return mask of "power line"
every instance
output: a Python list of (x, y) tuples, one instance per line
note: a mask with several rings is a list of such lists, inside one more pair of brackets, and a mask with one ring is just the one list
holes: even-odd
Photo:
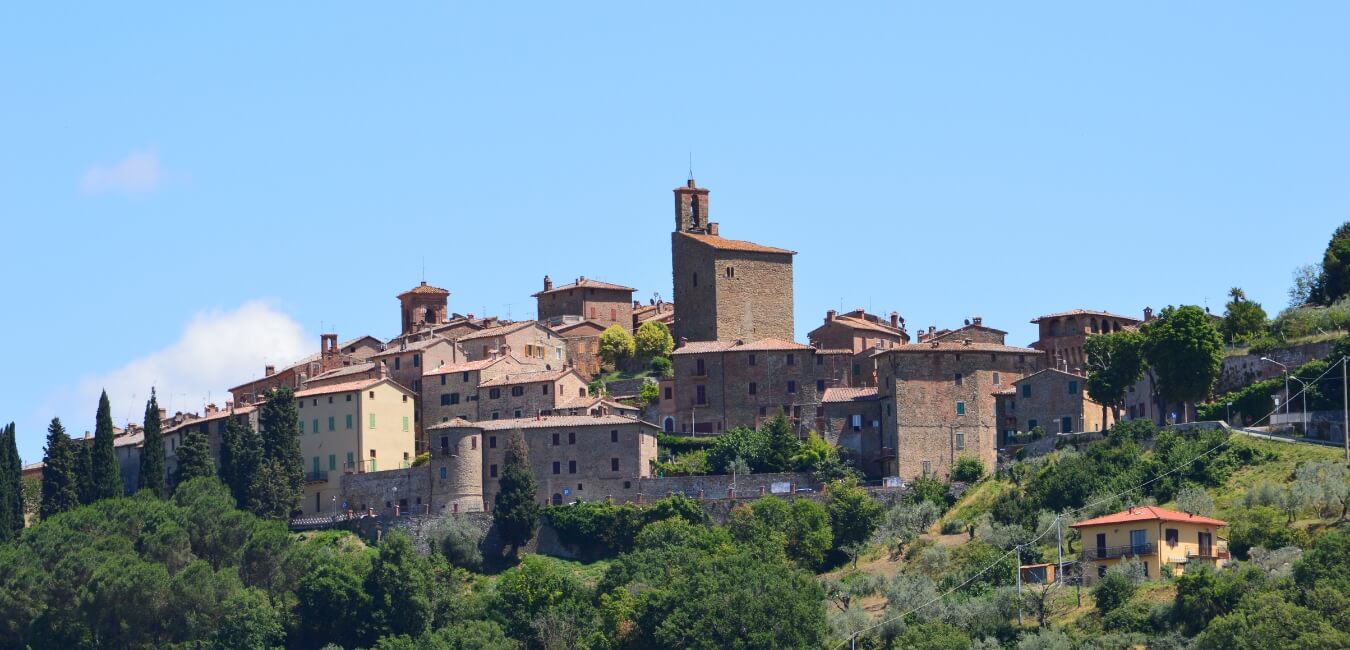
[[(1230, 434), (1227, 438), (1209, 449), (1155, 477), (1111, 496), (1103, 498), (1075, 509), (1056, 514), (1056, 522), (1047, 528), (1029, 542), (1019, 544), (979, 571), (951, 589), (902, 614), (884, 620), (854, 633), (834, 648), (840, 648), (861, 635), (917, 612), (959, 590), (1024, 547), (1033, 545), (1051, 531), (1066, 514), (1077, 514), (1145, 487), (1192, 464), (1196, 461), (1226, 446), (1234, 437)], [(1316, 383), (1332, 371), (1337, 364), (1334, 364), (1310, 383)], [(1308, 389), (1306, 384), (1294, 396), (1300, 395)], [(1350, 363), (1350, 358), (1342, 358), (1341, 364)], [(1277, 408), (1256, 421), (1268, 417), (1275, 412)]]

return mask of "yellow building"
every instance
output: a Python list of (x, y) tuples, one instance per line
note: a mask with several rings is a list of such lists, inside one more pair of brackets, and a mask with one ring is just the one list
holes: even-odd
[(330, 513), (342, 508), (340, 491), (342, 474), (372, 472), (409, 466), (413, 459), (415, 439), (415, 400), (412, 392), (389, 377), (328, 385), (299, 391), (295, 394), (300, 417), (301, 447), (306, 479), (306, 486), (301, 506), (305, 515)]
[(1126, 558), (1136, 558), (1144, 564), (1146, 575), (1151, 578), (1159, 577), (1163, 566), (1169, 566), (1174, 576), (1183, 574), (1187, 567), (1202, 563), (1218, 568), (1224, 565), (1230, 558), (1226, 542), (1218, 537), (1218, 530), (1228, 524), (1224, 521), (1172, 511), (1152, 506), (1135, 506), (1126, 511), (1078, 522), (1071, 526), (1080, 532), (1083, 542), (1083, 560), (1087, 567), (1083, 573), (1090, 581), (1105, 575), (1106, 569)]

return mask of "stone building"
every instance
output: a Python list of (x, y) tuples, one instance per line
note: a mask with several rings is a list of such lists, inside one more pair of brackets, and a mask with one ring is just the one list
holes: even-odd
[(636, 495), (640, 479), (652, 477), (651, 463), (657, 459), (656, 427), (640, 420), (616, 415), (601, 416), (552, 416), (472, 422), (456, 420), (428, 427), (434, 443), (442, 435), (451, 436), (447, 444), (467, 436), (480, 436), (482, 499), (489, 504), (495, 499), (509, 437), (518, 431), (524, 436), (529, 463), (539, 486), (539, 501), (557, 504), (579, 500), (599, 500), (609, 496), (621, 497), (629, 493)]
[(847, 386), (849, 354), (820, 350), (803, 344), (777, 339), (764, 339), (755, 342), (725, 341), (683, 342), (672, 354), (674, 378), (661, 384), (663, 428), (667, 431), (700, 434), (715, 434), (737, 426), (757, 427), (760, 423), (784, 412), (804, 436), (807, 430), (819, 428), (821, 398), (827, 388)]
[(424, 422), (428, 425), (443, 423), (457, 418), (472, 421), (479, 419), (478, 404), (478, 387), (484, 381), (509, 373), (517, 373), (541, 370), (542, 366), (529, 365), (510, 355), (444, 365), (424, 370), (421, 395)]
[(881, 409), (877, 387), (856, 388), (852, 387), (826, 388), (822, 398), (823, 418), (819, 431), (825, 439), (847, 451), (859, 469), (869, 476), (879, 476), (881, 463), (885, 453), (881, 425)]
[(302, 454), (307, 479), (301, 506), (305, 514), (320, 514), (335, 511), (342, 500), (340, 492), (342, 473), (373, 472), (410, 465), (415, 451), (415, 393), (390, 378), (385, 377), (300, 390), (296, 393)]
[(979, 457), (987, 470), (994, 468), (998, 422), (994, 392), (1040, 369), (1043, 353), (1037, 350), (963, 339), (927, 342), (880, 350), (874, 358), (879, 376), (878, 389), (883, 433), (882, 448), (886, 452), (878, 468), (883, 475), (898, 475), (907, 479), (927, 475), (948, 476), (954, 460), (965, 453)]
[(599, 354), (599, 336), (605, 328), (602, 324), (589, 320), (583, 320), (578, 317), (564, 317), (563, 321), (557, 324), (551, 324), (550, 328), (563, 340), (567, 358), (583, 376), (589, 378), (599, 374), (602, 370), (603, 362)]
[(178, 466), (178, 449), (183, 443), (183, 438), (190, 432), (199, 431), (206, 436), (215, 467), (220, 468), (220, 447), (223, 433), (231, 417), (254, 431), (259, 431), (258, 420), (259, 410), (256, 405), (227, 403), (225, 409), (218, 409), (215, 404), (207, 404), (200, 418), (188, 413), (186, 417), (175, 418), (177, 423), (162, 425), (162, 437), (166, 461), (167, 485), (173, 486)]
[(461, 337), (458, 341), (464, 361), (476, 361), (509, 354), (523, 360), (534, 360), (549, 368), (561, 368), (568, 364), (565, 341), (548, 328), (535, 321), (523, 321), (490, 327)]
[(647, 321), (654, 320), (664, 323), (669, 328), (673, 330), (675, 319), (675, 303), (664, 302), (658, 299), (651, 299), (647, 305), (642, 305), (635, 300), (633, 307), (633, 331), (636, 332), (639, 327)]
[(909, 343), (910, 338), (904, 327), (904, 322), (897, 312), (891, 311), (888, 320), (875, 315), (866, 313), (863, 309), (856, 309), (851, 312), (839, 314), (834, 310), (827, 310), (823, 324), (808, 334), (808, 339), (814, 347), (829, 349), (846, 349), (856, 353), (878, 347), (892, 347)]
[(1029, 432), (1039, 426), (1048, 434), (1104, 431), (1113, 424), (1111, 411), (1087, 397), (1087, 376), (1050, 368), (1046, 368), (1014, 381), (1010, 389), (995, 390), (997, 409), (1002, 436), (1001, 443), (1007, 443), (1013, 434)]
[(1047, 352), (1047, 367), (1080, 374), (1087, 372), (1086, 357), (1083, 346), (1088, 336), (1138, 328), (1141, 320), (1108, 312), (1082, 309), (1067, 311), (1040, 316), (1030, 321), (1039, 327), (1039, 339), (1030, 347)]
[(337, 344), (337, 334), (321, 334), (321, 350), (283, 368), (278, 372), (273, 364), (266, 364), (263, 376), (244, 383), (230, 389), (234, 403), (241, 405), (259, 401), (269, 391), (275, 388), (288, 387), (298, 391), (309, 378), (343, 367), (360, 364), (384, 349), (384, 344), (377, 338), (370, 336), (362, 336)]
[(982, 317), (976, 316), (964, 321), (964, 326), (954, 329), (946, 329), (938, 330), (935, 326), (930, 326), (927, 331), (919, 331), (918, 338), (918, 343), (929, 343), (937, 341), (960, 341), (969, 340), (976, 343), (983, 343), (1004, 344), (1007, 333), (1008, 332), (983, 325)]
[(453, 342), (435, 335), (411, 342), (401, 342), (371, 357), (372, 362), (384, 365), (388, 376), (420, 396), (422, 380), (425, 368), (434, 368), (464, 360)]
[(533, 295), (537, 302), (537, 317), (539, 321), (551, 325), (561, 324), (565, 317), (572, 316), (598, 323), (602, 329), (617, 324), (627, 329), (632, 328), (632, 295), (636, 290), (630, 287), (579, 277), (572, 283), (555, 287), (549, 276), (544, 276), (543, 290)]
[(708, 220), (709, 190), (697, 187), (691, 178), (686, 186), (674, 189), (676, 226), (672, 236), (672, 266), (675, 303), (682, 306), (681, 315), (674, 323), (674, 338), (695, 341), (754, 341), (771, 338), (790, 340), (794, 339), (793, 314), (793, 251), (742, 241), (721, 238), (717, 224)]
[(513, 372), (503, 373), (481, 382), (477, 390), (478, 420), (518, 419), (551, 412), (571, 399), (587, 397), (587, 383), (573, 368), (563, 368), (556, 370)]
[(398, 295), (401, 317), (401, 334), (406, 335), (417, 330), (436, 326), (448, 322), (448, 299), (450, 291), (429, 285), (423, 280), (419, 285)]

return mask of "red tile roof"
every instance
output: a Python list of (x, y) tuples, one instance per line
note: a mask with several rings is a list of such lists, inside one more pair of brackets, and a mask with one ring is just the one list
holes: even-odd
[(361, 391), (381, 383), (387, 382), (405, 392), (412, 393), (389, 378), (381, 379), (366, 379), (329, 385), (297, 391), (294, 396), (298, 398), (346, 392)]
[(1074, 528), (1154, 520), (1185, 522), (1208, 525), (1219, 527), (1229, 525), (1225, 521), (1168, 510), (1154, 506), (1137, 506), (1128, 510), (1075, 523), (1069, 527)]
[(447, 290), (428, 285), (424, 280), (419, 285), (398, 295), (399, 299), (407, 295), (430, 295), (447, 296), (451, 293)]
[(693, 341), (684, 344), (674, 350), (672, 354), (675, 355), (720, 352), (728, 350), (736, 345), (734, 341)]
[(1044, 352), (1035, 349), (989, 343), (971, 342), (968, 346), (959, 341), (944, 340), (937, 342), (929, 342), (915, 343), (877, 350), (879, 354), (891, 353), (959, 352), (979, 352), (1016, 353), (1040, 355)]
[(608, 426), (638, 424), (655, 431), (660, 429), (656, 425), (631, 417), (610, 414), (601, 416), (583, 415), (555, 415), (532, 418), (486, 420), (457, 425), (456, 422), (465, 422), (459, 419), (427, 426), (427, 430), (434, 430), (467, 426), (485, 431), (498, 431), (520, 429), (551, 428), (594, 426)]
[(545, 371), (531, 371), (505, 374), (483, 381), (479, 386), (483, 387), (548, 382), (555, 381), (564, 376), (575, 372), (571, 367), (557, 370)]
[(766, 338), (734, 346), (734, 351), (766, 351), (789, 350), (812, 350), (811, 346), (775, 338)]
[(461, 337), (459, 341), (464, 341), (502, 336), (536, 325), (535, 321), (522, 321), (520, 322), (500, 325), (495, 327), (484, 329)]
[(714, 235), (690, 233), (679, 233), (684, 236), (716, 249), (724, 250), (795, 255), (795, 251), (762, 245), (747, 241), (727, 239)]
[(827, 388), (824, 393), (821, 399), (822, 403), (832, 403), (866, 401), (872, 401), (878, 399), (878, 389), (874, 387), (862, 388), (839, 387), (835, 388)]
[(551, 293), (580, 288), (589, 288), (614, 291), (635, 292), (637, 289), (621, 285), (585, 278), (584, 277), (575, 282), (563, 285), (557, 286), (552, 289), (538, 292), (530, 297), (537, 297)]
[(693, 354), (722, 352), (798, 350), (814, 350), (811, 346), (775, 338), (766, 338), (747, 343), (734, 341), (701, 341), (689, 342), (674, 350), (673, 354)]
[(439, 343), (443, 343), (452, 344), (450, 340), (437, 335), (432, 336), (421, 340), (407, 342), (406, 345), (400, 344), (391, 345), (386, 349), (370, 357), (375, 358), (415, 352), (429, 348)]
[(1047, 319), (1062, 317), (1082, 315), (1090, 315), (1101, 316), (1128, 321), (1132, 323), (1141, 323), (1141, 319), (1112, 313), (1110, 312), (1084, 309), (1075, 309), (1067, 311), (1048, 314), (1036, 317), (1029, 322), (1033, 323), (1037, 323), (1042, 320)]
[(446, 365), (424, 371), (423, 375), (427, 376), (443, 374), (449, 374), (482, 370), (504, 360), (506, 357), (498, 357), (494, 358), (486, 358), (480, 360)]

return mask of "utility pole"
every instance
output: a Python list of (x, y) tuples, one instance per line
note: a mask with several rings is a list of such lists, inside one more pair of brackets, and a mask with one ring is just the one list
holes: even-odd
[(1058, 560), (1055, 573), (1056, 577), (1056, 582), (1062, 585), (1063, 555), (1063, 543), (1061, 523), (1061, 518), (1058, 514), (1056, 518), (1057, 540)]
[(1017, 560), (1015, 569), (1016, 573), (1018, 601), (1018, 625), (1020, 628), (1023, 624), (1022, 605), (1023, 605), (1020, 555), (1021, 545), (1015, 546)]
[(1350, 398), (1350, 387), (1348, 387), (1346, 382), (1347, 376), (1347, 363), (1350, 362), (1350, 357), (1343, 357), (1342, 361), (1343, 379), (1343, 425), (1342, 434), (1346, 459), (1350, 463)]

